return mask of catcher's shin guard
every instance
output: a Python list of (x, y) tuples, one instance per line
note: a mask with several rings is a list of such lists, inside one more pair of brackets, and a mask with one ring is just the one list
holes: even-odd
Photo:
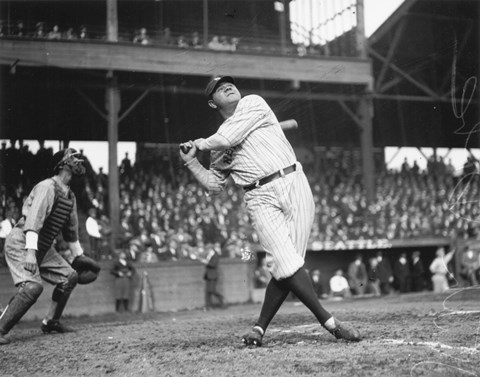
[(67, 303), (71, 293), (77, 284), (78, 278), (77, 272), (73, 271), (67, 278), (66, 282), (63, 283), (56, 286), (53, 292), (52, 296), (52, 300), (57, 303), (54, 315), (53, 316), (53, 320), (59, 320)]
[(15, 296), (14, 295), (0, 317), (0, 334), (3, 335), (8, 333), (11, 329), (23, 316), (36, 301), (43, 291), (43, 287), (41, 284), (34, 282), (24, 282), (19, 286), (19, 290)]

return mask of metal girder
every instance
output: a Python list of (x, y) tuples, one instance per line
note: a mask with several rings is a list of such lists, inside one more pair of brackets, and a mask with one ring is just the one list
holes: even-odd
[[(391, 69), (400, 75), (405, 79), (424, 92), (428, 95), (433, 99), (437, 100), (441, 97), (426, 85), (422, 83), (400, 68), (394, 63), (390, 62), (389, 65)], [(373, 49), (373, 48), (369, 47), (369, 53), (375, 58), (379, 60), (383, 63), (387, 63), (387, 59)]]
[(74, 88), (75, 92), (80, 95), (81, 98), (85, 100), (96, 113), (100, 115), (100, 117), (106, 121), (108, 120), (107, 114), (100, 109), (83, 91), (77, 88)]
[[(450, 98), (449, 94), (438, 98), (433, 98), (429, 96), (413, 95), (374, 93), (351, 94), (333, 93), (318, 93), (306, 91), (293, 91), (287, 92), (280, 90), (257, 89), (253, 90), (244, 89), (242, 91), (245, 95), (255, 93), (267, 98), (284, 98), (301, 100), (326, 101), (336, 101), (353, 102), (358, 101), (363, 98), (372, 99), (398, 101), (423, 102), (462, 103), (462, 98)], [(132, 91), (178, 93), (204, 95), (204, 88), (185, 87), (176, 85), (135, 85), (118, 83), (119, 90), (126, 91)], [(105, 89), (104, 84), (82, 84), (81, 89)], [(77, 88), (76, 91), (86, 100), (86, 95)], [(472, 101), (476, 101), (480, 102), (480, 98), (472, 98)], [(102, 111), (95, 110), (103, 117)], [(60, 83), (54, 83), (50, 85), (63, 85)], [(28, 85), (37, 85), (32, 83)]]
[(128, 109), (123, 112), (121, 116), (119, 116), (118, 122), (120, 122), (132, 111), (133, 111), (136, 106), (149, 94), (150, 90), (147, 89), (132, 103)]
[[(369, 39), (369, 52), (371, 57), (378, 60), (381, 64), (380, 72), (377, 76), (375, 84), (375, 92), (374, 94), (375, 98), (405, 100), (414, 101), (457, 102), (461, 100), (451, 98), (451, 88), (446, 89), (451, 81), (454, 63), (448, 68), (444, 66), (445, 72), (436, 90), (432, 89), (432, 86), (413, 76), (427, 65), (434, 67), (438, 67), (437, 63), (442, 56), (440, 53), (435, 53), (425, 57), (422, 62), (414, 68), (409, 68), (408, 71), (400, 68), (392, 62), (398, 42), (401, 38), (401, 32), (407, 20), (415, 18), (429, 20), (433, 22), (455, 22), (462, 25), (462, 31), (459, 33), (460, 39), (452, 48), (452, 52), (458, 57), (462, 55), (467, 47), (475, 24), (473, 19), (467, 19), (459, 17), (455, 17), (455, 14), (441, 15), (430, 13), (412, 13), (411, 9), (419, 0), (406, 0), (392, 16), (389, 22), (390, 29), (386, 23), (380, 27)], [(385, 92), (400, 83), (407, 81), (425, 93), (429, 97), (424, 97), (416, 95), (401, 94), (396, 96), (386, 95)], [(393, 30), (393, 25), (397, 25), (391, 44), (386, 52), (380, 53), (372, 47), (382, 38), (385, 39), (389, 33)], [(385, 77), (389, 68), (400, 76), (385, 82)], [(457, 76), (466, 80), (463, 76), (461, 72), (456, 72)]]
[[(393, 78), (380, 87), (376, 87), (375, 93), (384, 93), (388, 90), (394, 87), (405, 80), (400, 76), (395, 76), (397, 77)], [(409, 70), (409, 73), (412, 75), (418, 72), (419, 72), (425, 68), (425, 62), (420, 62), (419, 64)]]
[(358, 117), (356, 113), (349, 108), (343, 100), (337, 100), (337, 102), (342, 108), (351, 118), (357, 125), (360, 129), (363, 129), (363, 124), (362, 120)]
[[(90, 105), (90, 107), (106, 121), (108, 120), (107, 113), (102, 111), (82, 90), (77, 88), (73, 89)], [(121, 122), (127, 115), (133, 111), (136, 106), (147, 96), (151, 89), (147, 89), (129, 106), (130, 107), (121, 114), (118, 118), (118, 122)]]
[[(247, 94), (255, 93), (267, 98), (285, 98), (302, 100), (356, 102), (363, 98), (370, 99), (393, 100), (419, 102), (428, 102), (461, 103), (462, 99), (454, 99), (445, 97), (435, 98), (425, 96), (407, 95), (399, 95), (376, 93), (352, 94), (326, 93), (299, 92), (295, 91), (289, 92), (274, 90), (256, 89), (250, 93), (247, 89), (242, 91)], [(152, 92), (161, 92), (182, 93), (204, 95), (204, 89), (190, 88), (172, 85), (162, 86), (156, 85), (148, 86), (142, 85), (133, 87), (130, 85), (120, 85), (120, 88), (131, 90), (148, 90)]]
[(380, 72), (376, 80), (375, 85), (375, 91), (379, 91), (380, 86), (382, 83), (388, 68), (392, 60), (398, 44), (403, 34), (405, 27), (406, 22), (406, 18), (402, 18), (395, 32), (394, 36), (387, 53), (386, 60), (383, 64)]

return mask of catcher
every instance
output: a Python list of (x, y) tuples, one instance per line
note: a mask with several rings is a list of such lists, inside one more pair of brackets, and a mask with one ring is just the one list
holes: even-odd
[[(96, 262), (84, 255), (78, 239), (78, 222), (75, 196), (69, 186), (73, 175), (83, 175), (85, 171), (82, 160), (78, 158), (76, 150), (69, 148), (57, 152), (53, 157), (53, 177), (43, 180), (34, 187), (24, 202), (21, 217), (6, 239), (5, 246), (5, 257), (14, 283), (18, 290), (0, 316), (0, 345), (11, 343), (5, 336), (37, 300), (43, 290), (42, 279), (55, 286), (49, 311), (41, 323), (41, 330), (45, 333), (55, 332), (64, 333), (74, 330), (60, 323), (60, 319), (71, 293), (77, 283), (87, 284), (95, 280), (100, 270)], [(52, 246), (56, 238), (61, 232), (74, 258), (71, 266)]]

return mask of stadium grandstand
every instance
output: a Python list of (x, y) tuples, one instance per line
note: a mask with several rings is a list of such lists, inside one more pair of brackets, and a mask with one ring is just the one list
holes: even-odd
[[(219, 244), (225, 258), (240, 260), (248, 247), (262, 255), (242, 201), (242, 190), (231, 185), (219, 197), (207, 196), (179, 160), (178, 143), (212, 134), (220, 118), (206, 106), (203, 89), (210, 77), (227, 73), (235, 77), (243, 94), (257, 93), (265, 97), (279, 119), (296, 119), (300, 128), (287, 134), (309, 177), (316, 201), (316, 216), (306, 263), (311, 268), (321, 265), (328, 276), (339, 268), (345, 269), (358, 251), (368, 258), (383, 250), (393, 262), (401, 254), (420, 250), (426, 266), (434, 259), (437, 247), (463, 249), (465, 244), (475, 244), (478, 236), (479, 155), (474, 154), (480, 143), (478, 134), (479, 102), (477, 83), (480, 56), (478, 16), (480, 7), (477, 1), (406, 0), (367, 40), (364, 29), (362, 1), (324, 1), (315, 10), (319, 15), (308, 29), (299, 21), (313, 9), (292, 9), (292, 1), (168, 1), (107, 0), (103, 1), (9, 1), (0, 3), (0, 140), (5, 140), (0, 151), (0, 220), (19, 218), (21, 206), (32, 185), (47, 176), (51, 150), (42, 147), (34, 155), (23, 144), (23, 140), (57, 140), (62, 147), (73, 141), (108, 141), (108, 176), (89, 167), (87, 176), (74, 184), (80, 210), (82, 243), (98, 260), (110, 261), (119, 250), (126, 250), (138, 264), (147, 247), (152, 244), (160, 262), (188, 266), (205, 252), (206, 245)], [(386, 147), (415, 147), (425, 162), (425, 168), (405, 162), (399, 170), (389, 170), (385, 155)], [(92, 207), (102, 230), (102, 240), (93, 250), (84, 224)], [(136, 142), (136, 155), (132, 164), (126, 159), (118, 166), (117, 142)], [(455, 171), (448, 157), (452, 148), (466, 149), (468, 157), (461, 172)], [(459, 276), (461, 252), (451, 264)], [(422, 148), (428, 147), (434, 152), (427, 155)], [(95, 155), (85, 155), (86, 161), (95, 159)], [(448, 152), (438, 156), (439, 148)]]

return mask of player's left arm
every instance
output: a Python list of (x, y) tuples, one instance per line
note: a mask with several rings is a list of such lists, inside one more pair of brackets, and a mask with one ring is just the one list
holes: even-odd
[(72, 254), (73, 258), (71, 265), (78, 275), (78, 284), (88, 284), (96, 280), (101, 269), (97, 262), (84, 254), (84, 251), (79, 241), (78, 231), (79, 227), (76, 199), (73, 193), (71, 193), (73, 201), (73, 207), (69, 219), (63, 229), (62, 234), (64, 239), (67, 243)]
[(189, 148), (186, 154), (181, 148), (180, 151), (180, 156), (185, 162), (185, 164), (200, 184), (212, 194), (217, 194), (223, 190), (225, 186), (230, 173), (228, 171), (215, 168), (215, 164), (210, 164), (210, 169), (206, 169), (198, 160), (196, 156), (198, 149), (196, 145), (192, 140), (187, 143)]
[(184, 164), (189, 168), (189, 169), (197, 180), (209, 193), (213, 194), (217, 194), (221, 192), (224, 188), (227, 181), (228, 175), (221, 171), (213, 168), (207, 169), (195, 158)]
[(270, 108), (263, 98), (257, 95), (249, 95), (240, 100), (234, 114), (226, 120), (215, 134), (205, 139), (198, 139), (194, 142), (199, 150), (223, 150), (240, 144), (251, 132), (265, 124), (263, 120), (269, 117), (277, 123), (278, 123)]
[(74, 258), (78, 256), (83, 254), (83, 250), (79, 242), (79, 225), (77, 211), (77, 207), (76, 198), (74, 194), (70, 190), (70, 196), (73, 201), (73, 206), (68, 219), (62, 230), (63, 239), (67, 242), (70, 249)]

